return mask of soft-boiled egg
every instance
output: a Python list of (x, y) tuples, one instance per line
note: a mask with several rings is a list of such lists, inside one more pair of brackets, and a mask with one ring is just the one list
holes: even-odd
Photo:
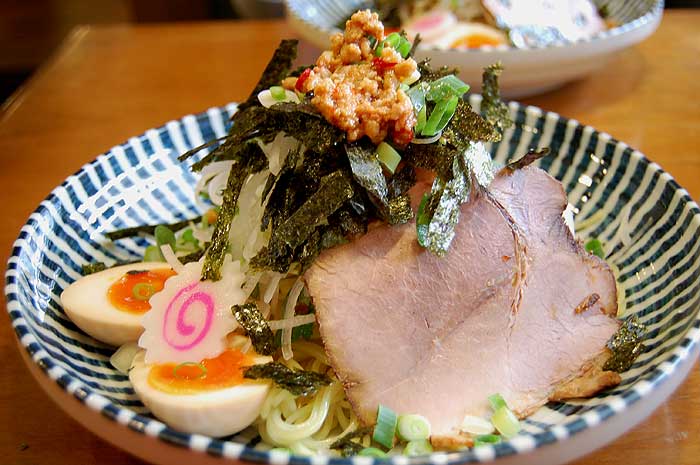
[(165, 263), (157, 262), (142, 262), (119, 266), (85, 276), (71, 284), (61, 295), (62, 306), (70, 319), (83, 331), (96, 339), (111, 345), (120, 346), (128, 342), (136, 342), (143, 331), (141, 321), (142, 315), (150, 309), (149, 299), (155, 293), (163, 289), (164, 281), (176, 273)]
[(463, 49), (478, 48), (484, 46), (498, 46), (508, 43), (508, 39), (502, 31), (481, 23), (462, 23), (460, 22), (449, 29), (437, 39), (432, 41), (433, 44), (441, 48), (450, 49)]
[(157, 364), (147, 365), (144, 359), (144, 352), (138, 353), (133, 360), (129, 377), (135, 391), (143, 403), (157, 417), (172, 427), (185, 432), (202, 434), (219, 437), (237, 433), (253, 423), (259, 414), (270, 387), (270, 382), (244, 379), (242, 367), (273, 361), (271, 357), (243, 353), (236, 349), (229, 349), (216, 357), (196, 362)]

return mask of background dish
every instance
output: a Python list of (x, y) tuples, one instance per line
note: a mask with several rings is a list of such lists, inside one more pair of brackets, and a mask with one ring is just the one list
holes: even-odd
[[(587, 401), (551, 404), (539, 411), (525, 422), (527, 433), (496, 447), (487, 446), (471, 452), (432, 455), (431, 463), (482, 461), (503, 457), (503, 464), (517, 460), (543, 464), (568, 461), (614, 439), (649, 414), (681, 381), (697, 356), (700, 337), (700, 320), (697, 307), (700, 265), (700, 209), (667, 173), (636, 151), (604, 134), (552, 113), (511, 103), (510, 108), (517, 123), (492, 150), (500, 162), (535, 146), (550, 146), (557, 156), (544, 159), (540, 165), (565, 183), (571, 203), (581, 209), (580, 218), (600, 217), (584, 232), (610, 242), (613, 261), (620, 269), (629, 308), (651, 327), (646, 349), (618, 388)], [(217, 461), (219, 456), (260, 461), (287, 460), (243, 445), (252, 435), (243, 433), (227, 441), (180, 433), (145, 415), (126, 378), (109, 367), (108, 358), (112, 350), (79, 332), (64, 316), (57, 297), (68, 282), (78, 278), (80, 265), (91, 260), (135, 259), (145, 240), (128, 240), (116, 245), (105, 245), (99, 231), (146, 222), (171, 221), (196, 214), (191, 194), (194, 181), (186, 166), (176, 163), (175, 156), (191, 147), (225, 132), (225, 124), (234, 105), (175, 121), (136, 137), (96, 159), (55, 189), (33, 214), (21, 232), (8, 265), (6, 292), (10, 317), (38, 380), (54, 397), (65, 401), (70, 395), (79, 401), (59, 402), (62, 407), (106, 439), (148, 460), (164, 464), (178, 454), (181, 459), (195, 451), (208, 451), (203, 463)], [(618, 224), (625, 217), (633, 246), (622, 248)], [(294, 463), (311, 463), (311, 459), (293, 458)], [(333, 459), (331, 463), (351, 463), (355, 460)], [(477, 107), (481, 98), (473, 95), (471, 102)]]
[[(614, 53), (640, 42), (656, 30), (663, 14), (664, 0), (597, 0), (599, 7), (606, 5), (612, 19), (619, 25), (600, 34), (589, 40), (584, 40), (573, 43), (563, 43), (543, 48), (531, 48), (517, 49), (509, 46), (487, 47), (464, 51), (419, 47), (416, 54), (418, 60), (429, 56), (434, 65), (459, 66), (460, 77), (464, 82), (475, 83), (475, 92), (479, 87), (483, 68), (500, 60), (508, 71), (501, 76), (500, 83), (503, 94), (510, 98), (536, 94), (555, 88), (567, 82), (584, 76), (605, 65)], [(330, 34), (340, 31), (336, 26), (350, 16), (355, 10), (372, 6), (371, 0), (285, 0), (288, 22), (300, 35), (322, 49), (328, 48)]]

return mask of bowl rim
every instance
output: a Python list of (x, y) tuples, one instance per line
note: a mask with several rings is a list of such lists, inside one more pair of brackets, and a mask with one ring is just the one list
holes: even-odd
[[(632, 20), (597, 33), (589, 38), (584, 38), (574, 41), (559, 41), (543, 46), (534, 46), (516, 47), (510, 44), (495, 46), (486, 45), (471, 49), (456, 49), (433, 46), (418, 45), (418, 50), (422, 52), (436, 52), (448, 54), (458, 54), (503, 53), (510, 52), (531, 53), (535, 51), (577, 47), (586, 44), (607, 42), (615, 38), (625, 35), (646, 25), (660, 20), (663, 14), (665, 0), (655, 0), (646, 13)], [(332, 33), (342, 32), (338, 27), (329, 28), (306, 20), (299, 12), (300, 2), (292, 0), (284, 0), (286, 12), (294, 21), (314, 30), (319, 34), (329, 37)]]
[[(641, 376), (622, 393), (606, 396), (605, 400), (577, 417), (539, 432), (522, 434), (500, 444), (453, 452), (438, 452), (422, 457), (394, 456), (384, 460), (365, 457), (348, 458), (324, 456), (308, 457), (258, 450), (243, 444), (197, 434), (184, 433), (171, 428), (162, 422), (117, 405), (93, 390), (54, 362), (53, 357), (44, 350), (29, 328), (24, 315), (27, 310), (21, 306), (18, 297), (21, 288), (18, 267), (19, 256), (30, 231), (32, 218), (46, 214), (46, 204), (57, 197), (56, 192), (69, 186), (71, 180), (79, 176), (101, 156), (112, 156), (111, 151), (100, 155), (84, 165), (51, 191), (30, 215), (13, 244), (5, 275), (6, 308), (19, 343), (33, 361), (60, 388), (95, 412), (102, 414), (117, 424), (172, 445), (196, 451), (204, 451), (218, 458), (273, 463), (289, 463), (302, 465), (369, 465), (375, 462), (399, 465), (431, 463), (437, 465), (449, 465), (468, 462), (488, 462), (524, 454), (551, 444), (566, 440), (607, 421), (625, 411), (667, 382), (700, 343), (700, 311), (698, 311), (674, 346), (668, 348), (657, 365)], [(700, 224), (700, 207), (676, 181), (656, 163), (649, 160), (639, 150), (631, 150), (630, 158), (659, 174), (659, 179), (668, 183), (674, 192), (693, 214), (690, 224)], [(595, 133), (612, 143), (627, 149), (629, 145), (578, 121), (533, 106), (510, 102), (511, 112), (521, 112), (545, 119), (554, 119)], [(236, 106), (229, 104), (224, 107), (215, 107), (194, 115), (188, 115), (147, 131), (168, 132), (173, 123), (183, 123), (195, 117), (197, 123), (209, 119), (212, 111), (223, 114)], [(470, 103), (478, 105), (481, 100), (481, 95), (471, 94)], [(123, 148), (131, 144), (131, 139), (117, 146)]]

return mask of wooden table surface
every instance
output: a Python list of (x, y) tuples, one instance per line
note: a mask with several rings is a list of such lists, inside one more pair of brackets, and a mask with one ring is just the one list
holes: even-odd
[[(75, 31), (55, 56), (5, 106), (0, 117), (0, 185), (3, 225), (0, 231), (0, 262), (5, 264), (13, 242), (30, 212), (57, 184), (95, 156), (134, 135), (177, 117), (246, 97), (279, 40), (295, 35), (282, 21), (138, 26), (84, 27)], [(676, 10), (667, 12), (659, 30), (647, 41), (618, 55), (608, 66), (591, 76), (544, 95), (528, 98), (525, 102), (580, 120), (631, 144), (672, 174), (698, 200), (700, 193), (700, 12)], [(0, 373), (0, 464), (93, 464), (143, 464), (90, 433), (51, 402), (24, 367), (6, 312), (0, 316), (0, 359), (4, 365)], [(700, 464), (700, 372), (696, 365), (686, 383), (648, 419), (610, 445), (577, 461), (575, 465), (634, 464)], [(304, 44), (302, 52), (309, 62), (315, 52)]]

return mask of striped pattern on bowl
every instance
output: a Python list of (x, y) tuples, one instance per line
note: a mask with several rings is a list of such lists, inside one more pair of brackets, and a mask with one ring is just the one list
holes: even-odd
[[(207, 451), (210, 455), (263, 462), (286, 463), (287, 457), (271, 456), (264, 444), (255, 444), (255, 431), (248, 430), (231, 438), (217, 439), (175, 431), (149, 415), (135, 395), (128, 380), (108, 364), (112, 349), (83, 334), (65, 315), (58, 300), (62, 289), (80, 276), (81, 265), (95, 260), (109, 262), (139, 259), (147, 242), (140, 238), (109, 243), (101, 233), (113, 229), (147, 223), (170, 222), (198, 215), (193, 199), (194, 176), (176, 160), (177, 155), (212, 138), (223, 136), (235, 104), (167, 123), (110, 150), (87, 165), (51, 192), (32, 214), (15, 242), (6, 276), (7, 307), (18, 338), (38, 366), (63, 389), (90, 408), (131, 429), (183, 447)], [(629, 146), (578, 122), (535, 108), (509, 104), (516, 124), (491, 151), (501, 163), (536, 147), (550, 147), (554, 155), (539, 161), (541, 166), (563, 182), (580, 223), (587, 223), (581, 234), (600, 238), (605, 243), (609, 261), (619, 269), (619, 281), (626, 299), (626, 314), (635, 314), (650, 328), (644, 351), (618, 387), (586, 400), (547, 404), (524, 422), (524, 433), (507, 442), (473, 450), (411, 459), (411, 463), (444, 464), (487, 461), (539, 448), (577, 434), (621, 413), (665, 383), (700, 340), (698, 305), (700, 294), (700, 211), (688, 194), (666, 172)], [(375, 459), (293, 457), (288, 461), (298, 464), (346, 464), (367, 465)], [(407, 464), (405, 456), (391, 459), (390, 463)], [(473, 95), (470, 103), (478, 108), (481, 97)]]
[[(372, 8), (375, 2), (371, 0), (286, 0), (287, 13), (320, 36), (328, 38), (332, 34), (340, 31), (338, 25), (343, 24), (352, 13), (360, 9)], [(599, 9), (607, 9), (608, 17), (616, 26), (600, 33), (589, 39), (578, 41), (583, 42), (618, 36), (644, 25), (658, 17), (663, 13), (664, 0), (593, 0)], [(483, 46), (477, 49), (455, 50), (455, 53), (475, 53), (494, 50), (493, 46)], [(507, 45), (495, 47), (499, 50), (507, 50), (514, 47)], [(419, 47), (427, 51), (439, 49), (432, 47)], [(568, 43), (563, 42), (555, 45), (564, 46)], [(535, 45), (528, 48), (537, 48)]]

